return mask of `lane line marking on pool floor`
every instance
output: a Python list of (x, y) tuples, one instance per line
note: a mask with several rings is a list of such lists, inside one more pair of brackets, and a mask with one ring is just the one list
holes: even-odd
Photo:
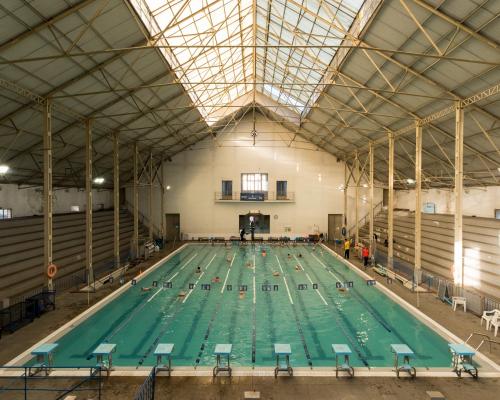
[(255, 254), (254, 252), (253, 259), (253, 304), (256, 304), (256, 263)]
[(202, 272), (194, 284), (192, 289), (190, 289), (190, 290), (183, 300), (182, 303), (183, 304), (185, 303), (191, 294), (194, 290), (196, 288), (197, 284), (211, 264), (215, 258), (217, 254), (216, 252), (205, 268), (205, 271)]
[(333, 276), (337, 279), (338, 282), (342, 282), (342, 279), (341, 279), (336, 275), (329, 269), (327, 267), (318, 257), (311, 253), (311, 254), (325, 269), (326, 270)]
[(190, 289), (190, 290), (184, 299), (183, 298), (182, 304), (184, 304), (187, 300), (196, 287), (199, 281), (202, 277), (204, 275), (205, 271), (203, 271), (195, 282), (192, 289)]
[(229, 267), (223, 284), (221, 290), (221, 295), (224, 292), (228, 278), (232, 266), (236, 255), (236, 253), (234, 253)]
[[(311, 284), (312, 285), (314, 284), (307, 272), (305, 272), (305, 269), (296, 256), (294, 254), (294, 257), (296, 260), (298, 264), (304, 272)], [(314, 289), (321, 299), (325, 305), (328, 305), (327, 301), (324, 298), (320, 292), (319, 289)]]
[[(178, 271), (167, 280), (167, 282), (172, 282), (182, 269), (183, 269), (196, 257), (198, 253), (195, 253)], [(162, 288), (158, 289), (146, 302), (147, 303), (151, 302), (154, 298), (157, 295), (164, 289)]]
[(287, 282), (284, 272), (283, 268), (282, 268), (281, 264), (277, 255), (275, 255), (276, 258), (278, 262), (279, 267), (282, 273), (282, 275), (285, 285), (288, 295), (290, 302), (292, 305), (294, 304), (293, 301), (289, 288)]

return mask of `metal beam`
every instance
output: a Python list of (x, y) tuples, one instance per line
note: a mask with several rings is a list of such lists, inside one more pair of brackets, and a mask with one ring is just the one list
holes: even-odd
[(92, 183), (93, 172), (92, 157), (93, 153), (92, 142), (92, 121), (88, 119), (85, 123), (86, 135), (85, 179), (86, 197), (86, 234), (85, 238), (86, 258), (86, 267), (87, 285), (94, 285), (95, 283), (93, 269), (93, 254), (92, 250), (93, 242), (92, 214), (93, 212)]
[(48, 27), (72, 14), (95, 1), (96, 0), (84, 0), (67, 8), (61, 12), (55, 15), (35, 26), (0, 44), (0, 52), (2, 52), (8, 48), (25, 39), (33, 34), (38, 32), (47, 27)]
[(120, 180), (119, 157), (119, 135), (117, 131), (113, 135), (113, 194), (114, 216), (114, 250), (115, 268), (120, 268)]
[(464, 110), (461, 102), (457, 102), (455, 113), (455, 183), (454, 192), (455, 204), (454, 227), (454, 256), (453, 275), (455, 285), (461, 285), (462, 289), (464, 286), (464, 275), (463, 252), (463, 219), (462, 215), (463, 209), (463, 146), (464, 124)]
[[(44, 160), (43, 165), (44, 187), (43, 191), (44, 199), (43, 209), (44, 215), (44, 255), (43, 276), (46, 276), (48, 267), (53, 261), (53, 235), (52, 231), (53, 225), (53, 220), (52, 216), (53, 210), (52, 168), (52, 100), (48, 98), (43, 106), (44, 113), (43, 118), (43, 156)], [(53, 281), (51, 277), (48, 277), (47, 286), (49, 290), (53, 290)]]
[(499, 47), (499, 43), (475, 31), (459, 21), (458, 21), (441, 11), (435, 8), (431, 5), (422, 0), (413, 0), (413, 2), (435, 15), (449, 23), (455, 26), (455, 27), (472, 36), (476, 39), (481, 41), (496, 49)]
[(388, 180), (388, 228), (387, 232), (388, 240), (387, 267), (393, 270), (393, 230), (394, 198), (394, 134), (391, 132), (388, 133), (389, 146), (388, 165), (389, 163)]

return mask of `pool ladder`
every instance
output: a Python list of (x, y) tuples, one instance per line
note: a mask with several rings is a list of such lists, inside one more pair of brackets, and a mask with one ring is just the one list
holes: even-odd
[(489, 344), (489, 351), (491, 354), (491, 345), (492, 343), (500, 345), (500, 341), (497, 341), (490, 338), (489, 335), (479, 332), (472, 332), (469, 336), (465, 342), (466, 343), (474, 336), (480, 336), (484, 338), (480, 343), (475, 349), (476, 351), (486, 342), (490, 343)]

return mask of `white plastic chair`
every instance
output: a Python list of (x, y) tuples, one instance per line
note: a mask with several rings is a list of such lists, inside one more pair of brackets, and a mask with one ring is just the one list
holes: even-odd
[(454, 312), (456, 309), (457, 305), (463, 305), (464, 311), (465, 313), (466, 311), (466, 297), (454, 296), (452, 298), (452, 305)]
[(496, 329), (494, 331), (494, 335), (496, 338), (498, 331), (498, 329), (500, 325), (500, 313), (496, 313), (494, 317), (492, 318), (490, 322), (490, 326), (492, 326)]
[(486, 323), (486, 329), (489, 330), (491, 321), (495, 316), (500, 315), (500, 310), (496, 309), (492, 309), (494, 310), (487, 311), (483, 311), (480, 322), (480, 325), (482, 325), (483, 319)]

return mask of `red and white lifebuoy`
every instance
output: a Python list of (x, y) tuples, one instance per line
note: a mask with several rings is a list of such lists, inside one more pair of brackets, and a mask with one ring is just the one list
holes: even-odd
[(56, 274), (58, 270), (57, 266), (54, 264), (52, 263), (48, 265), (47, 270), (47, 275), (49, 278), (53, 278)]

